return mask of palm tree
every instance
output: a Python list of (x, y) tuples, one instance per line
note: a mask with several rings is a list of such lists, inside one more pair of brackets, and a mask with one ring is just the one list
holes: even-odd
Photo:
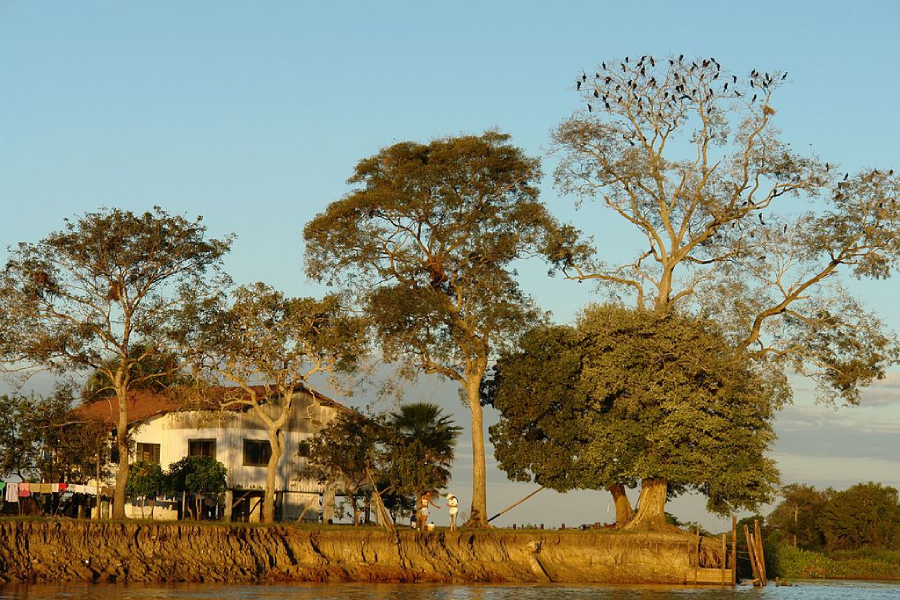
[(385, 479), (390, 482), (388, 491), (391, 495), (409, 498), (418, 498), (428, 492), (433, 492), (445, 487), (450, 480), (450, 467), (454, 458), (454, 448), (457, 437), (463, 429), (454, 425), (452, 417), (443, 414), (441, 408), (431, 403), (413, 403), (401, 406), (398, 411), (388, 414), (385, 420), (385, 441), (382, 459), (383, 464), (382, 473)]

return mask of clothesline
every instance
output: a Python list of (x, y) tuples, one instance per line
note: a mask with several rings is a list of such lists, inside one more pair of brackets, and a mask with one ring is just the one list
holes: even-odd
[[(97, 487), (80, 484), (52, 483), (10, 482), (0, 482), (0, 490), (6, 502), (18, 503), (20, 498), (26, 498), (36, 494), (64, 493), (85, 494), (97, 496)], [(101, 495), (109, 495), (109, 488), (105, 486), (101, 488)]]

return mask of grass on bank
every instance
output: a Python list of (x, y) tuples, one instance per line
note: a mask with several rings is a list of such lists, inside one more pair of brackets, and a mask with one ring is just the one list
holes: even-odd
[(900, 552), (883, 550), (866, 550), (835, 552), (828, 556), (820, 553), (798, 549), (790, 545), (780, 544), (768, 550), (767, 565), (771, 564), (774, 573), (788, 579), (849, 579), (872, 580), (900, 580)]

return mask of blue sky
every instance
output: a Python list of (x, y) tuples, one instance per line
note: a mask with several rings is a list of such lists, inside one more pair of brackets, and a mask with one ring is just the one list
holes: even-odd
[[(714, 56), (728, 70), (742, 74), (752, 69), (789, 71), (789, 84), (775, 101), (779, 125), (797, 150), (811, 150), (847, 171), (869, 166), (900, 169), (897, 118), (900, 3), (892, 2), (644, 2), (635, 4), (599, 2), (312, 3), (290, 2), (53, 2), (0, 0), (0, 261), (8, 245), (37, 239), (61, 227), (63, 218), (109, 205), (139, 211), (156, 204), (188, 216), (203, 215), (212, 235), (239, 235), (226, 266), (240, 284), (261, 279), (295, 295), (317, 295), (324, 291), (303, 278), (301, 226), (348, 190), (345, 182), (357, 161), (392, 143), (500, 128), (531, 155), (543, 157), (545, 173), (552, 173), (555, 158), (547, 155), (550, 130), (580, 106), (572, 87), (575, 75), (607, 59), (645, 54)], [(786, 479), (840, 487), (871, 478), (900, 487), (900, 465), (891, 450), (900, 438), (900, 376), (891, 375), (860, 408), (833, 410), (812, 405), (806, 382), (797, 382), (797, 403), (778, 417), (780, 439), (773, 451)], [(606, 518), (607, 496), (596, 492), (559, 496), (545, 491), (511, 515), (507, 522), (582, 523)], [(543, 266), (523, 268), (523, 285), (562, 323), (596, 296), (591, 287), (546, 278)], [(624, 244), (611, 216), (591, 204), (576, 213), (573, 198), (560, 196), (546, 176), (543, 197), (556, 214), (595, 235), (602, 252)], [(900, 328), (895, 302), (900, 290), (897, 281), (849, 285), (895, 329)], [(502, 472), (490, 475), (489, 508), (499, 510), (533, 488), (505, 483)], [(440, 402), (466, 419), (452, 386), (422, 381), (417, 394)], [(453, 488), (467, 506), (470, 447), (462, 444)], [(681, 518), (707, 520), (697, 499), (684, 499), (671, 506)]]

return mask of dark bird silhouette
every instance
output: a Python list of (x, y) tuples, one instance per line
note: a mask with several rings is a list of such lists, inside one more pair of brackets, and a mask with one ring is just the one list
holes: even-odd
[(629, 63), (629, 58), (627, 55), (625, 58), (625, 63)]
[(826, 162), (825, 169), (826, 167), (826, 172), (830, 171), (830, 164)]
[(753, 98), (752, 96), (751, 104), (754, 103), (757, 98), (757, 94), (754, 94)]
[(592, 112), (592, 108), (591, 104), (588, 103), (587, 106), (589, 112)]
[(586, 81), (587, 79), (586, 73), (585, 75), (583, 72), (582, 81)]
[(893, 176), (894, 172), (894, 170), (892, 169), (890, 170), (889, 170), (888, 174), (889, 176)]
[(787, 231), (787, 225), (784, 225), (783, 232), (785, 235)]
[(580, 90), (582, 83), (580, 80), (576, 82), (576, 89), (580, 91)]
[(765, 225), (764, 219), (762, 213), (759, 213), (758, 216), (760, 223), (760, 224)]
[(785, 72), (782, 77), (782, 80), (785, 80), (788, 74), (789, 73)]
[(728, 87), (728, 82), (725, 82), (723, 89), (723, 91), (727, 91)]
[(610, 108), (610, 106), (607, 100), (605, 103), (604, 101), (605, 107), (608, 111)]
[(737, 84), (737, 76), (735, 75), (733, 75), (733, 83)]
[(848, 181), (849, 175), (849, 173), (845, 173), (845, 177), (844, 177), (843, 181)]
[(602, 62), (601, 64), (603, 69), (606, 70), (607, 70), (607, 67), (605, 62)]
[(594, 92), (593, 94), (595, 98), (597, 98), (599, 97), (599, 93), (598, 90), (594, 90)]
[(685, 55), (681, 54), (679, 56), (679, 62), (681, 62), (683, 60), (684, 56)]

